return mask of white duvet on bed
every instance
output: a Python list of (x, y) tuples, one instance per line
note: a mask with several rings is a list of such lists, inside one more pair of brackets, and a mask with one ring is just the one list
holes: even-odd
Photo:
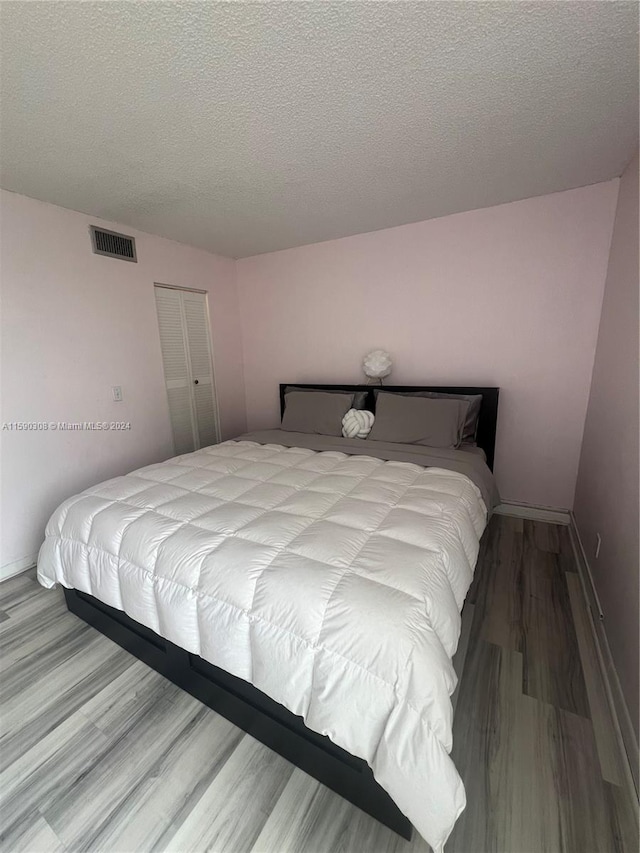
[(38, 561), (38, 580), (48, 588), (56, 582), (85, 592), (120, 610), (183, 648), (248, 681), (304, 719), (308, 726), (369, 763), (377, 779), (436, 852), (440, 851), (465, 803), (464, 787), (449, 756), (452, 740), (452, 694), (457, 680), (451, 662), (460, 634), (460, 612), (471, 578), (487, 513), (478, 488), (464, 475), (442, 469), (339, 453), (230, 441), (105, 482), (65, 501), (51, 517)]

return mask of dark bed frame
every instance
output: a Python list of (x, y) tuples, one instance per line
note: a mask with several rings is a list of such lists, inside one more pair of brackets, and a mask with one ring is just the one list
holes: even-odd
[[(328, 737), (320, 735), (307, 728), (303, 720), (247, 682), (234, 676), (173, 644), (125, 614), (78, 590), (64, 589), (68, 609), (149, 666), (304, 771), (406, 839), (411, 839), (413, 826), (375, 779), (367, 763), (335, 745)], [(476, 442), (486, 453), (489, 466), (493, 467), (498, 397), (498, 388), (422, 386), (382, 386), (387, 391), (435, 390), (445, 393), (483, 394)], [(290, 383), (280, 386), (281, 405), (284, 406), (284, 387), (291, 387), (368, 392), (367, 407), (374, 408), (373, 385), (305, 385)]]

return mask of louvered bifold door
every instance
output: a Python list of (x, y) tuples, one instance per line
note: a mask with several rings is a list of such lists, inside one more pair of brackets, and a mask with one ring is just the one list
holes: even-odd
[(183, 291), (182, 296), (193, 398), (198, 446), (203, 447), (216, 443), (219, 439), (218, 430), (218, 419), (213, 371), (206, 296), (202, 293)]
[(205, 294), (159, 286), (155, 286), (155, 294), (166, 388), (176, 454), (184, 454), (219, 441), (218, 422), (210, 343), (209, 326)]

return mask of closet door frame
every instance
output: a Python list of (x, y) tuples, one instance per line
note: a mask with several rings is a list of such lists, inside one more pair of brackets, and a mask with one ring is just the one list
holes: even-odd
[[(215, 374), (215, 363), (209, 305), (209, 296), (208, 291), (202, 289), (179, 286), (160, 282), (153, 282), (155, 299), (155, 288), (161, 288), (183, 292), (200, 294), (204, 296), (204, 307), (209, 345), (209, 356), (211, 371), (211, 381), (214, 410), (215, 427), (217, 442), (221, 441), (219, 412)], [(200, 449), (200, 442), (194, 396), (192, 387), (193, 379), (191, 368), (191, 356), (184, 312), (184, 308), (181, 304), (181, 320), (183, 328), (183, 336), (185, 347), (187, 372), (189, 379), (189, 395), (194, 446), (196, 450)], [(166, 378), (165, 380), (165, 394), (166, 392)]]

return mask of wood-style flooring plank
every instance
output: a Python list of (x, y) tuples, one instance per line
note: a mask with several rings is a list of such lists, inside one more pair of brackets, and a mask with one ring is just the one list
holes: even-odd
[(506, 517), (504, 523), (499, 525), (497, 534), (492, 537), (483, 566), (489, 568), (483, 581), (481, 634), (484, 639), (497, 645), (517, 651), (523, 651), (523, 633), (523, 541), (521, 519)]
[[(2, 670), (2, 689), (7, 700), (11, 701), (12, 697), (20, 697), (29, 689), (33, 689), (41, 682), (46, 680), (51, 681), (51, 673), (80, 653), (84, 653), (88, 645), (97, 638), (88, 625), (80, 626), (69, 620), (67, 629), (61, 638), (58, 630), (41, 627), (38, 633), (40, 638), (37, 647), (37, 653), (30, 655), (26, 658), (21, 657), (11, 660)], [(105, 643), (100, 643), (99, 654), (103, 653)], [(50, 638), (42, 644), (42, 636)]]
[(37, 584), (26, 572), (0, 582), (0, 609), (9, 614), (16, 607), (25, 602), (33, 601), (34, 595), (38, 588)]
[(80, 709), (83, 715), (112, 740), (116, 740), (125, 735), (148, 711), (149, 707), (165, 700), (171, 701), (183, 695), (183, 691), (140, 661), (132, 658), (132, 663), (117, 677), (112, 680), (99, 692), (85, 702)]
[(88, 700), (131, 665), (132, 657), (118, 646), (93, 631), (81, 649), (72, 645), (67, 657), (60, 661), (54, 669), (43, 672), (29, 684), (17, 692), (3, 691), (3, 708), (0, 717), (0, 770), (4, 769), (77, 710)]
[(566, 525), (561, 525), (525, 519), (523, 521), (523, 530), (525, 538), (530, 547), (532, 545), (537, 550), (543, 552), (556, 554), (560, 553), (560, 529)]
[(624, 853), (619, 840), (611, 831), (614, 814), (606, 795), (604, 780), (598, 779), (599, 763), (591, 721), (567, 712), (556, 710), (554, 720), (555, 728), (551, 733), (556, 742), (549, 748), (550, 758), (553, 762), (556, 780), (556, 788), (560, 809), (563, 850), (582, 850), (586, 853)]
[(23, 669), (29, 668), (31, 672), (39, 668), (39, 662), (44, 654), (52, 654), (54, 650), (66, 648), (69, 641), (81, 634), (88, 638), (92, 629), (61, 607), (53, 607), (40, 613), (37, 620), (38, 630), (34, 631), (34, 622), (30, 619), (10, 619), (6, 629), (0, 633), (0, 672), (5, 673), (16, 664)]
[(83, 773), (97, 762), (108, 752), (110, 745), (106, 737), (79, 713), (68, 717), (19, 755), (0, 776), (0, 815), (2, 830), (0, 837), (0, 847), (8, 851), (17, 846), (24, 834), (30, 831), (29, 816), (53, 803), (81, 777)]
[(466, 788), (467, 804), (454, 829), (447, 846), (447, 853), (466, 853), (470, 850), (503, 849), (495, 845), (504, 841), (505, 823), (509, 818), (508, 798), (511, 794), (515, 772), (510, 766), (510, 743), (516, 735), (516, 701), (521, 696), (522, 682), (522, 657), (520, 653), (481, 640), (469, 649), (454, 721), (454, 733), (452, 757)]
[[(340, 826), (350, 811), (349, 804), (337, 795), (296, 768), (252, 848), (253, 853), (295, 853), (302, 850), (325, 849), (334, 849), (336, 839), (340, 831)], [(293, 814), (297, 815), (296, 821), (290, 820)]]
[(525, 551), (523, 555), (523, 658), (524, 662), (523, 681), (524, 692), (530, 696), (576, 714), (589, 717), (589, 708), (566, 580), (566, 575), (559, 563), (557, 555), (553, 552), (534, 550), (527, 543), (525, 525)]
[(46, 822), (36, 810), (25, 819), (25, 831), (11, 842), (11, 846), (3, 848), (12, 853), (65, 853), (66, 849)]
[[(330, 848), (333, 853), (431, 853), (431, 847), (415, 832), (412, 840), (408, 841), (402, 838), (357, 808), (351, 806), (345, 810), (336, 826)], [(329, 805), (328, 809), (329, 813), (338, 813), (338, 807)], [(304, 849), (314, 849), (310, 846)]]
[(411, 841), (407, 841), (334, 793), (330, 791), (299, 769), (295, 769), (256, 841), (250, 853), (297, 853), (301, 851), (329, 850), (333, 853), (430, 853), (430, 846), (416, 833)]
[[(50, 612), (55, 607), (58, 611), (66, 609), (64, 595), (61, 588), (50, 589), (48, 597), (41, 593), (45, 592), (39, 584), (27, 578), (19, 588), (15, 587), (9, 595), (5, 595), (5, 602), (0, 604), (0, 608), (15, 620), (38, 619), (42, 614)], [(2, 624), (0, 628), (0, 634), (9, 629), (10, 625)], [(13, 578), (8, 581), (0, 582), (0, 588), (6, 584), (19, 579)]]
[(293, 771), (293, 766), (248, 735), (245, 735), (227, 762), (211, 783), (182, 823), (164, 849), (181, 853), (187, 850), (233, 850), (240, 853), (251, 850)]
[(133, 724), (126, 734), (114, 743), (108, 741), (108, 746), (71, 786), (61, 791), (54, 801), (40, 811), (65, 846), (74, 849), (94, 849), (96, 837), (103, 832), (107, 822), (119, 820), (123, 809), (127, 808), (127, 801), (138, 788), (152, 779), (154, 770), (164, 753), (183, 737), (185, 731), (207, 710), (185, 693), (177, 703), (161, 702), (149, 705), (147, 713)]
[[(237, 748), (244, 735), (238, 728), (208, 708), (200, 707), (196, 715), (133, 788), (129, 788), (128, 794), (95, 830), (90, 841), (92, 849), (106, 853), (126, 850), (137, 851), (163, 850), (190, 815), (217, 775)], [(129, 786), (127, 778), (122, 778), (123, 785)], [(193, 699), (194, 709), (199, 704)]]
[[(578, 853), (621, 853), (624, 849), (614, 831), (615, 826), (626, 826), (630, 836), (629, 819), (618, 820), (605, 791), (600, 775), (591, 721), (557, 708), (521, 693), (522, 655), (484, 642), (472, 652), (455, 719), (453, 758), (465, 784), (468, 802), (447, 846), (447, 853), (466, 853), (470, 850), (527, 851), (567, 851)], [(468, 678), (472, 667), (474, 674), (473, 682)]]
[[(314, 782), (297, 770), (283, 793), (283, 805), (271, 817), (253, 846), (253, 853), (294, 853), (319, 850), (334, 851), (349, 849), (351, 853), (362, 850), (358, 841), (352, 848), (345, 848), (345, 834), (350, 823), (355, 817), (356, 809), (332, 791)], [(401, 849), (404, 840), (390, 832), (382, 841), (378, 838), (369, 853), (389, 853)], [(289, 816), (297, 813), (297, 820), (285, 829)], [(385, 827), (380, 827), (380, 832), (383, 836)], [(282, 839), (277, 838), (282, 832)]]

